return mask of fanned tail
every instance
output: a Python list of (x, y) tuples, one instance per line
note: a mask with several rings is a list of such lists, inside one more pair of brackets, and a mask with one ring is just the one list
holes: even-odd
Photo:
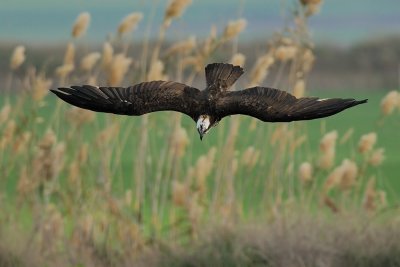
[(208, 87), (214, 84), (218, 87), (226, 90), (230, 88), (236, 81), (244, 72), (240, 66), (233, 66), (232, 64), (220, 63), (215, 63), (206, 65), (205, 71), (207, 86)]

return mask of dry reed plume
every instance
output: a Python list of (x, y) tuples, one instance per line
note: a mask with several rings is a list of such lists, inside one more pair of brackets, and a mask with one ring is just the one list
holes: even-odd
[(381, 104), (381, 112), (386, 116), (391, 114), (396, 108), (400, 108), (400, 93), (397, 91), (391, 91), (382, 99)]
[(14, 50), (10, 60), (10, 69), (12, 70), (16, 70), (18, 67), (22, 65), (25, 60), (25, 47), (23, 46), (16, 46)]
[(97, 62), (100, 58), (101, 57), (100, 53), (96, 52), (92, 52), (83, 57), (80, 64), (80, 66), (81, 70), (89, 72), (91, 71)]
[(72, 28), (72, 33), (71, 33), (74, 38), (77, 38), (83, 36), (86, 32), (90, 22), (91, 17), (89, 13), (88, 12), (84, 12), (80, 14), (75, 21)]
[(124, 18), (119, 25), (117, 31), (120, 35), (125, 34), (134, 30), (135, 30), (138, 24), (142, 19), (143, 18), (143, 14), (139, 13), (131, 13)]
[(167, 25), (169, 25), (173, 19), (181, 16), (188, 5), (192, 3), (192, 0), (171, 0), (169, 3), (169, 4), (166, 9), (164, 17), (164, 23)]

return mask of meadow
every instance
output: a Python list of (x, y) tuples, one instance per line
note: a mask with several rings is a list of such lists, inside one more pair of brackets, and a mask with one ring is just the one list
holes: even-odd
[[(211, 28), (209, 36), (202, 40), (191, 37), (168, 46), (164, 45), (168, 30), (191, 3), (187, 0), (174, 0), (167, 5), (163, 22), (160, 26), (157, 41), (151, 43), (146, 38), (141, 42), (134, 40), (134, 30), (146, 14), (132, 13), (122, 20), (114, 35), (105, 42), (101, 51), (93, 51), (82, 41), (90, 24), (90, 13), (81, 13), (73, 24), (70, 41), (66, 47), (62, 64), (53, 71), (43, 66), (29, 66), (28, 47), (18, 46), (10, 57), (10, 69), (0, 101), (0, 208), (0, 266), (285, 266), (396, 266), (400, 263), (399, 214), (398, 206), (400, 185), (398, 174), (400, 159), (398, 137), (400, 109), (400, 93), (394, 90), (388, 93), (376, 92), (345, 91), (323, 92), (307, 90), (307, 79), (314, 62), (313, 44), (308, 32), (307, 21), (320, 7), (321, 1), (293, 1), (293, 24), (266, 42), (265, 49), (255, 62), (246, 62), (246, 56), (240, 53), (238, 37), (247, 25), (244, 18), (228, 22), (224, 29)], [(202, 82), (205, 64), (215, 61), (220, 50), (232, 52), (229, 58), (220, 60), (244, 66), (246, 73), (238, 86), (265, 85), (288, 89), (298, 97), (304, 96), (369, 98), (369, 102), (325, 119), (306, 122), (267, 124), (248, 117), (236, 116), (225, 119), (200, 142), (193, 120), (172, 112), (157, 113), (139, 117), (130, 117), (95, 113), (73, 107), (57, 99), (48, 90), (55, 87), (81, 83), (121, 86), (145, 80), (177, 80), (189, 84)], [(131, 56), (134, 49), (141, 49), (138, 57)]]

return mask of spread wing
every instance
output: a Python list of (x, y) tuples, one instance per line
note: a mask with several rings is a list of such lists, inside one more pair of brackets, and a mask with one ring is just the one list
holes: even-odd
[(330, 116), (350, 107), (367, 102), (367, 100), (358, 101), (353, 99), (342, 99), (338, 98), (326, 99), (321, 99), (314, 97), (306, 97), (297, 99), (296, 97), (286, 92), (275, 89), (262, 87), (254, 87), (245, 90), (228, 92), (217, 101), (217, 112), (220, 118), (231, 115), (238, 114), (248, 115), (267, 122), (286, 122), (302, 120), (308, 120)]
[(168, 110), (180, 112), (185, 114), (195, 119), (200, 107), (199, 100), (200, 91), (197, 89), (184, 84), (170, 81), (153, 81), (151, 82), (143, 82), (127, 88), (119, 87), (97, 87), (88, 85), (78, 86), (72, 86), (69, 88), (64, 88), (52, 89), (51, 91), (64, 101), (81, 108), (88, 109), (93, 111), (110, 113), (136, 116), (152, 112)]

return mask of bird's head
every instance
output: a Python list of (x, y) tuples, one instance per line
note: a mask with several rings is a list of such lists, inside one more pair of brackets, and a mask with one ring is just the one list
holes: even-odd
[(212, 126), (211, 121), (211, 119), (209, 115), (200, 115), (198, 119), (196, 124), (198, 132), (199, 132), (200, 138), (202, 141), (203, 136), (207, 133)]

